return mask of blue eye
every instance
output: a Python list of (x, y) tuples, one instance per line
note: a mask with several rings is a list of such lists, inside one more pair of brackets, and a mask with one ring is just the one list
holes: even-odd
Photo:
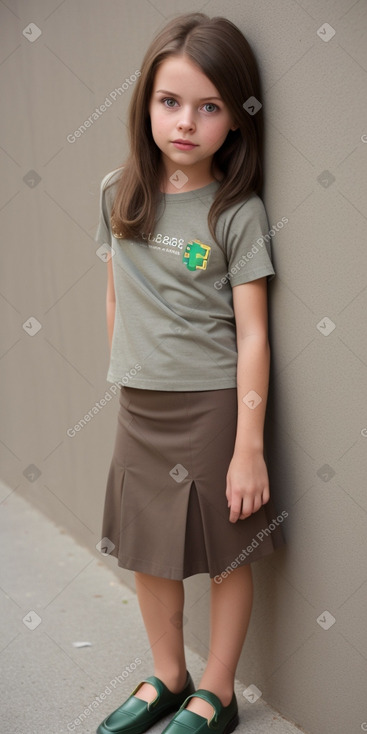
[[(172, 98), (163, 98), (161, 101), (166, 107), (171, 108), (176, 104), (176, 100), (175, 100)], [(167, 103), (172, 102), (175, 103), (172, 105)]]
[(212, 103), (207, 103), (203, 106), (207, 108), (209, 107), (213, 109), (208, 110), (208, 108), (206, 111), (211, 113), (212, 112), (216, 111), (218, 108), (218, 106), (216, 104)]

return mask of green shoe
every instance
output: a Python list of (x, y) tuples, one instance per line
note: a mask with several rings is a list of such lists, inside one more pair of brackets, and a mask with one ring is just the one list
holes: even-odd
[[(204, 689), (200, 689), (189, 695), (171, 721), (161, 734), (188, 734), (189, 729), (191, 734), (212, 734), (212, 729), (219, 734), (231, 734), (239, 723), (237, 700), (234, 693), (229, 705), (224, 707), (218, 697), (213, 693)], [(214, 710), (213, 717), (209, 720), (185, 708), (188, 701), (194, 697), (198, 697), (203, 699), (213, 706)]]
[[(196, 689), (189, 673), (187, 671), (187, 677), (184, 689), (179, 693), (175, 694), (171, 692), (159, 678), (151, 676), (139, 683), (125, 702), (105, 719), (100, 725), (97, 730), (97, 734), (142, 734), (154, 724), (169, 713), (173, 711), (177, 711), (185, 699)], [(157, 691), (157, 695), (155, 699), (149, 703), (136, 697), (135, 694), (144, 682), (149, 683), (155, 687)]]

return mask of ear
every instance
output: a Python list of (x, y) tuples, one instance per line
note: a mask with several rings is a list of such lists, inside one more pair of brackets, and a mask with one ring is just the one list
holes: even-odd
[(240, 126), (236, 126), (234, 125), (230, 127), (230, 130), (234, 131), (240, 128), (238, 127)]

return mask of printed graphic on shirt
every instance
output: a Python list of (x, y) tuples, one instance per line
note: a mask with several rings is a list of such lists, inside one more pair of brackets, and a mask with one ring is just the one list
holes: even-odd
[(193, 271), (200, 269), (206, 270), (211, 247), (206, 245), (198, 240), (188, 243), (183, 254), (182, 262), (187, 266), (188, 270)]

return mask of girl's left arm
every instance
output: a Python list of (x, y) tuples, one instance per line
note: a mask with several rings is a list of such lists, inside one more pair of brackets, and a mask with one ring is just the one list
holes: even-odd
[(238, 417), (234, 452), (227, 474), (226, 496), (230, 510), (229, 520), (234, 523), (239, 519), (245, 519), (258, 509), (270, 499), (268, 473), (263, 454), (263, 437), (269, 378), (270, 352), (268, 337), (267, 288), (267, 278), (263, 277), (253, 281), (233, 287), (233, 302), (236, 325), (238, 360), (237, 371)]

